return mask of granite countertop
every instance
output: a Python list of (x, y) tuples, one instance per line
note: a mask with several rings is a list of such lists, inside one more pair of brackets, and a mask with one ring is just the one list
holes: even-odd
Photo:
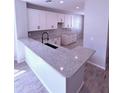
[(41, 42), (34, 40), (30, 38), (23, 38), (25, 39), (20, 39), (21, 42), (29, 48), (37, 55), (39, 56), (44, 60), (56, 70), (62, 75), (67, 78), (71, 77), (72, 75), (76, 73), (76, 72), (95, 52), (94, 50), (86, 48), (84, 48), (80, 46), (77, 47), (72, 50), (64, 48), (60, 46), (56, 49), (54, 49), (41, 43)]

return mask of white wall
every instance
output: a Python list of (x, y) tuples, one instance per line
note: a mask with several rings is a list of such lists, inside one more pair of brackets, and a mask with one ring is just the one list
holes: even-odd
[(92, 63), (97, 65), (103, 68), (105, 68), (106, 55), (107, 39), (108, 25), (109, 9), (109, 1), (107, 0), (84, 0), (86, 1), (85, 4), (85, 10), (84, 14), (85, 12), (84, 23), (84, 47), (92, 48), (92, 49), (96, 50), (96, 51), (95, 55), (91, 58), (91, 61)]
[(16, 26), (15, 24), (14, 33), (14, 59), (15, 61), (17, 59), (17, 55), (16, 46), (17, 37), (16, 32)]
[(14, 54), (15, 52), (15, 56), (16, 58), (15, 59), (19, 62), (25, 61), (24, 60), (24, 55), (23, 46), (19, 41), (18, 39), (23, 38), (24, 38), (28, 37), (27, 26), (27, 13), (26, 2), (22, 2), (21, 0), (15, 0), (15, 22), (16, 20), (15, 25), (15, 33), (14, 31), (15, 35), (14, 34), (15, 38), (14, 36), (15, 41), (14, 39), (15, 43), (15, 49), (13, 50), (15, 50)]
[(24, 2), (20, 0), (15, 0), (15, 5), (16, 17), (16, 21), (17, 35), (18, 40), (20, 38), (24, 38), (28, 36), (27, 31), (27, 13), (26, 2)]

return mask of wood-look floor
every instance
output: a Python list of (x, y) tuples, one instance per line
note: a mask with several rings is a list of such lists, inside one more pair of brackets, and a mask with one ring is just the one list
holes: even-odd
[[(17, 64), (15, 61), (15, 66), (14, 73), (15, 77), (14, 78), (14, 87), (15, 87), (14, 89), (15, 93), (48, 93), (48, 91), (46, 89), (38, 79), (32, 71), (27, 65), (25, 62), (20, 64)], [(96, 67), (92, 65), (87, 63), (86, 66), (84, 81), (85, 82), (84, 85), (81, 90), (80, 93), (109, 93), (109, 83), (108, 85), (109, 79), (109, 72), (108, 68), (106, 71), (101, 70), (101, 69)]]
[[(14, 72), (15, 70), (14, 76), (15, 74), (14, 83), (15, 89), (14, 87), (15, 93), (48, 93), (48, 91), (46, 89), (38, 79), (32, 71), (27, 65), (25, 62), (20, 64), (17, 64), (15, 61), (15, 64), (14, 68), (15, 66)], [(85, 68), (86, 68), (84, 76), (84, 83), (85, 81), (84, 85), (81, 90), (80, 93), (109, 93), (109, 66), (107, 66), (107, 70), (105, 71), (104, 71), (101, 69), (97, 67), (87, 63)], [(77, 46), (83, 46), (83, 39), (79, 39), (76, 43), (71, 44), (67, 46), (62, 46), (69, 49), (72, 49), (76, 47)]]
[(86, 65), (86, 70), (84, 76), (84, 82), (85, 82), (83, 87), (80, 92), (81, 93), (109, 93), (109, 70), (107, 67), (106, 71), (103, 70), (99, 68), (88, 63)]

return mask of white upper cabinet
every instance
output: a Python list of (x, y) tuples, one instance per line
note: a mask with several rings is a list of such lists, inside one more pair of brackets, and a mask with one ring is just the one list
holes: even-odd
[(46, 29), (46, 18), (45, 11), (38, 10), (34, 9), (28, 9), (28, 27), (29, 29), (27, 30), (31, 31), (42, 30)]
[(28, 27), (29, 29), (27, 30), (31, 31), (38, 30), (39, 26), (39, 14), (40, 16), (39, 12), (40, 14), (39, 10), (29, 9), (28, 10)]
[(39, 22), (40, 20), (39, 24), (40, 22), (40, 30), (44, 30), (47, 29), (46, 22), (46, 12), (44, 11), (40, 11), (40, 17)]
[(72, 28), (72, 15), (67, 15), (66, 13), (65, 17), (65, 21), (64, 28)]
[(83, 21), (82, 16), (78, 15), (73, 15), (72, 18), (72, 28), (76, 30), (82, 30), (82, 24), (83, 26), (82, 21)]
[(50, 12), (46, 12), (46, 21), (47, 29), (57, 29), (57, 13)]
[(64, 28), (72, 28), (72, 15), (57, 13), (51, 12), (39, 10), (33, 9), (28, 8), (28, 31), (32, 31), (43, 30), (53, 29), (57, 29), (57, 26), (58, 22), (62, 22), (64, 24)]
[(65, 21), (65, 15), (63, 14), (58, 13), (57, 16), (57, 22), (61, 22), (64, 23)]

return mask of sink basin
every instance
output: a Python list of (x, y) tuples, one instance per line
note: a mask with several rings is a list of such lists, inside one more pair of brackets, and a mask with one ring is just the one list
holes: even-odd
[(50, 47), (55, 49), (58, 48), (58, 47), (49, 43), (46, 43), (44, 44)]

